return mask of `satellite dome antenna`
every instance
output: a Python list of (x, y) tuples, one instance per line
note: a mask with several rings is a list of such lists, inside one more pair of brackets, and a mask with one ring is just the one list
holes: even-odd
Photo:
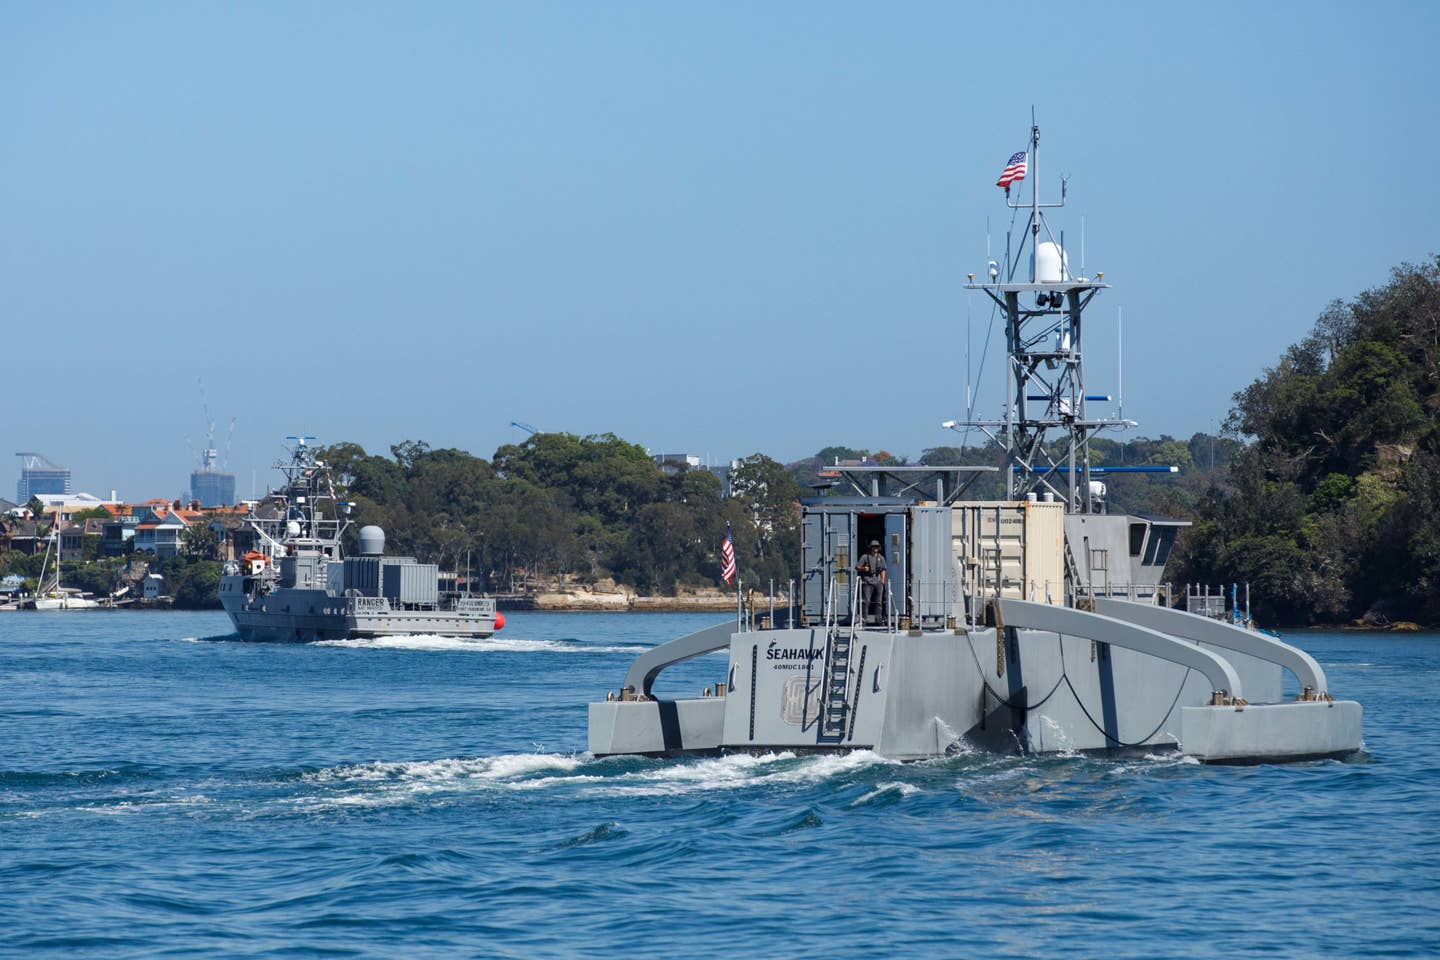
[[(1062, 177), (1059, 203), (1041, 201), (1038, 160), (1040, 135), (1033, 108), (1027, 169), (1031, 195), (1028, 202), (1006, 190), (1006, 208), (1029, 211), (1028, 229), (1021, 231), (1018, 248), (1011, 254), (1007, 243), (1005, 275), (992, 260), (987, 266), (987, 282), (966, 284), (966, 289), (980, 290), (993, 300), (1004, 317), (1008, 361), (1007, 393), (1002, 416), (996, 419), (967, 419), (957, 424), (978, 429), (1006, 453), (1006, 495), (1011, 500), (1024, 500), (1027, 494), (1052, 494), (1075, 513), (1101, 513), (1105, 507), (1103, 488), (1092, 484), (1089, 443), (1093, 433), (1106, 429), (1136, 426), (1135, 421), (1091, 416), (1085, 404), (1110, 400), (1106, 395), (1086, 395), (1080, 317), (1092, 299), (1107, 286), (1099, 272), (1094, 279), (1074, 276), (1069, 268), (1062, 238), (1053, 235), (1045, 211), (1066, 206), (1069, 177)], [(1028, 280), (1014, 275), (1027, 243), (1031, 246)], [(1060, 444), (1050, 442), (1054, 433), (1064, 434)]]

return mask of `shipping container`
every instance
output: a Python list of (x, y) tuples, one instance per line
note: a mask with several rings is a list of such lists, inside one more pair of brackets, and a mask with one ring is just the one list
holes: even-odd
[(966, 592), (982, 598), (995, 595), (997, 584), (1001, 596), (1059, 605), (1064, 603), (1064, 565), (1063, 561), (1064, 505), (1059, 502), (963, 502), (955, 504), (952, 513), (952, 533), (955, 555), (962, 571), (961, 577)]
[(408, 558), (386, 558), (382, 568), (382, 595), (394, 603), (434, 605), (438, 603), (438, 566), (434, 564), (419, 564)]

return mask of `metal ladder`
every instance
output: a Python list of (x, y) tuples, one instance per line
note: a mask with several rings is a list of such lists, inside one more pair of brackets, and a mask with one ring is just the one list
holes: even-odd
[(846, 723), (850, 711), (848, 696), (850, 661), (855, 632), (859, 591), (859, 578), (852, 578), (852, 591), (848, 632), (841, 629), (837, 623), (832, 623), (828, 632), (826, 665), (823, 678), (824, 690), (820, 711), (821, 715), (817, 743), (841, 743), (845, 737)]
[(1072, 550), (1068, 536), (1063, 539), (1063, 555), (1065, 572), (1071, 591), (1071, 600), (1079, 598), (1088, 586), (1082, 576)]

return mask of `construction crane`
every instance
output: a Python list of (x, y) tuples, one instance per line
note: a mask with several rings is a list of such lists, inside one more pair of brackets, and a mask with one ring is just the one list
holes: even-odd
[(511, 421), (509, 426), (525, 431), (529, 436), (539, 432), (539, 429), (527, 423), (519, 421)]
[[(197, 386), (199, 391), (206, 427), (206, 438), (204, 448), (199, 459), (199, 463), (202, 470), (214, 470), (218, 465), (218, 452), (215, 448), (214, 436), (216, 424), (210, 413), (207, 396), (203, 382), (203, 378), (197, 377)], [(191, 438), (187, 433), (186, 440), (192, 459), (196, 456)]]

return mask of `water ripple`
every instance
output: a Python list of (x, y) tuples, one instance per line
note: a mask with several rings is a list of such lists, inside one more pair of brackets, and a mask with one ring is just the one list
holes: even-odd
[[(1351, 759), (1277, 766), (1207, 767), (1170, 752), (1116, 756), (1007, 757), (973, 752), (903, 765), (864, 751), (841, 755), (774, 754), (672, 759), (594, 758), (583, 752), (586, 701), (618, 683), (634, 651), (709, 622), (698, 616), (516, 615), (510, 647), (429, 637), (412, 644), (272, 645), (173, 642), (169, 637), (226, 638), (225, 620), (204, 614), (114, 614), (49, 634), (17, 617), (0, 673), (7, 695), (0, 758), (0, 916), (8, 933), (0, 955), (140, 957), (566, 957), (619, 952), (640, 957), (832, 953), (843, 957), (1223, 954), (1229, 956), (1428, 956), (1440, 938), (1440, 802), (1440, 643), (1434, 638), (1314, 634), (1303, 639), (1342, 691), (1366, 703), (1367, 752)], [(692, 693), (723, 678), (723, 661), (683, 663), (668, 680)]]

